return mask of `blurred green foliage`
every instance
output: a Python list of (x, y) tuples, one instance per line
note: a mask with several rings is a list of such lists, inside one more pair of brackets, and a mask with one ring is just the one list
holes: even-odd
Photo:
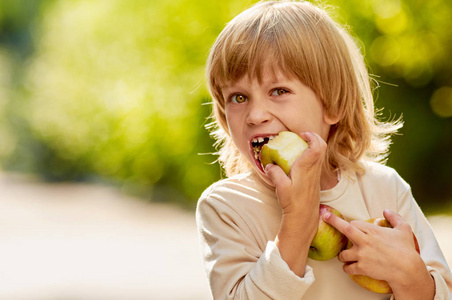
[[(230, 19), (255, 1), (233, 0), (226, 1), (194, 0), (159, 1), (155, 0), (85, 0), (62, 1), (51, 0), (0, 0), (0, 163), (4, 170), (36, 173), (49, 180), (85, 180), (107, 182), (119, 185), (124, 191), (149, 197), (154, 201), (174, 201), (192, 206), (205, 188), (222, 175), (213, 155), (198, 155), (213, 152), (212, 141), (204, 127), (210, 114), (209, 97), (205, 87), (204, 68), (209, 49), (218, 34)], [(382, 118), (391, 118), (403, 114), (405, 123), (401, 136), (396, 136), (389, 161), (412, 186), (415, 196), (423, 207), (441, 205), (452, 199), (448, 175), (451, 166), (452, 100), (452, 62), (448, 55), (452, 52), (452, 2), (447, 0), (331, 0), (322, 4), (332, 5), (332, 13), (340, 23), (347, 24), (362, 43), (371, 71), (381, 86), (377, 92), (377, 107), (385, 108)]]

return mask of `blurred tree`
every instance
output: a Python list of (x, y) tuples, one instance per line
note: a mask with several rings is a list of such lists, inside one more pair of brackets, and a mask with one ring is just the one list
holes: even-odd
[(452, 60), (448, 57), (452, 50), (452, 36), (446, 28), (452, 28), (452, 1), (383, 0), (353, 1), (338, 0), (334, 3), (341, 7), (342, 18), (350, 24), (357, 36), (363, 40), (367, 60), (375, 77), (381, 86), (377, 94), (377, 106), (385, 108), (383, 115), (386, 118), (403, 115), (405, 124), (401, 131), (402, 136), (396, 136), (388, 164), (396, 169), (412, 186), (413, 192), (418, 201), (425, 207), (434, 202), (439, 206), (452, 199), (452, 189), (449, 183), (448, 172), (452, 166), (450, 155), (452, 148), (452, 120), (446, 117), (452, 116), (452, 97), (449, 91), (452, 86)]
[[(22, 1), (2, 0), (0, 6), (0, 158), (4, 169), (36, 172), (51, 180), (110, 180), (122, 186), (125, 190), (151, 196), (154, 201), (177, 201), (193, 205), (204, 188), (222, 175), (218, 165), (210, 165), (217, 157), (197, 154), (214, 152), (213, 141), (203, 127), (210, 112), (209, 97), (205, 87), (204, 68), (209, 48), (226, 23), (235, 15), (256, 1), (234, 0), (229, 1), (189, 0), (157, 1), (135, 0)], [(331, 0), (326, 3), (340, 23), (347, 24), (361, 41), (372, 72), (379, 84), (377, 107), (385, 107), (382, 118), (404, 115), (405, 125), (402, 137), (396, 136), (388, 164), (395, 167), (412, 186), (417, 199), (423, 203), (435, 200), (441, 203), (452, 199), (452, 191), (447, 181), (447, 171), (450, 167), (452, 86), (450, 53), (452, 44), (448, 30), (451, 26), (452, 4), (446, 0), (425, 1), (413, 0)]]
[[(218, 167), (208, 165), (215, 157), (197, 156), (199, 152), (212, 152), (212, 142), (203, 127), (210, 108), (200, 105), (208, 101), (204, 83), (204, 65), (209, 46), (237, 3), (214, 4), (209, 1), (114, 1), (49, 1), (42, 13), (39, 26), (34, 33), (35, 51), (25, 69), (26, 73), (23, 83), (26, 101), (16, 106), (15, 115), (20, 116), (30, 131), (22, 130), (22, 142), (28, 151), (16, 151), (22, 143), (18, 141), (2, 164), (8, 169), (33, 170), (52, 180), (80, 180), (98, 178), (113, 180), (129, 191), (141, 193), (157, 193), (159, 200), (193, 201), (208, 184), (220, 176)], [(205, 11), (216, 11), (215, 16)], [(35, 141), (34, 145), (29, 145), (30, 140)]]
[(34, 145), (34, 141), (31, 136), (31, 132), (26, 120), (21, 115), (22, 105), (26, 102), (26, 98), (21, 87), (23, 77), (26, 70), (26, 62), (28, 57), (33, 53), (34, 47), (32, 40), (32, 35), (33, 27), (39, 23), (39, 15), (42, 4), (46, 1), (40, 0), (33, 1), (19, 0), (2, 0), (0, 3), (0, 160), (1, 164), (8, 169), (12, 166), (14, 170), (29, 171), (29, 163), (34, 159), (27, 156)]

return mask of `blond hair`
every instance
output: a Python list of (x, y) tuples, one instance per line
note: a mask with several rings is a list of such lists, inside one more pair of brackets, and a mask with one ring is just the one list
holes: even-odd
[(245, 75), (260, 80), (264, 64), (270, 60), (271, 65), (284, 71), (287, 76), (297, 78), (315, 92), (324, 106), (326, 114), (339, 119), (339, 122), (331, 127), (327, 143), (325, 166), (364, 172), (359, 160), (363, 158), (382, 162), (386, 157), (390, 142), (390, 134), (395, 133), (402, 125), (400, 121), (383, 123), (377, 120), (373, 102), (371, 83), (363, 57), (350, 34), (333, 20), (326, 12), (308, 2), (282, 1), (267, 1), (258, 3), (235, 17), (223, 30), (212, 47), (207, 63), (207, 76), (209, 90), (213, 98), (214, 122), (208, 126), (216, 140), (215, 146), (219, 147), (219, 160), (228, 176), (250, 171), (251, 167), (235, 146), (228, 130), (225, 113), (225, 100), (222, 93), (223, 88), (239, 80)]

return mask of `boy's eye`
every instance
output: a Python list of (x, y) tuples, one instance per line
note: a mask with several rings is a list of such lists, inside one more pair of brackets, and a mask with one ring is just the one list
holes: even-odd
[(288, 90), (280, 88), (277, 88), (279, 89), (275, 89), (272, 93), (272, 96), (280, 96), (284, 94), (288, 93)]
[(246, 101), (247, 99), (247, 97), (241, 94), (237, 94), (232, 96), (231, 97), (231, 101), (234, 103), (242, 103)]

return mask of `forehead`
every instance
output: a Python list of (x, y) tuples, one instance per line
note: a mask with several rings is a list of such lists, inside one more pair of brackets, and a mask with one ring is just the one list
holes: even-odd
[(245, 84), (253, 82), (257, 82), (259, 84), (270, 84), (280, 82), (286, 80), (298, 79), (294, 72), (291, 70), (282, 66), (279, 62), (267, 58), (266, 61), (260, 64), (256, 64), (256, 66), (247, 70), (241, 75), (243, 76), (230, 77), (230, 80), (224, 81), (221, 87), (222, 90), (226, 90), (243, 83)]

